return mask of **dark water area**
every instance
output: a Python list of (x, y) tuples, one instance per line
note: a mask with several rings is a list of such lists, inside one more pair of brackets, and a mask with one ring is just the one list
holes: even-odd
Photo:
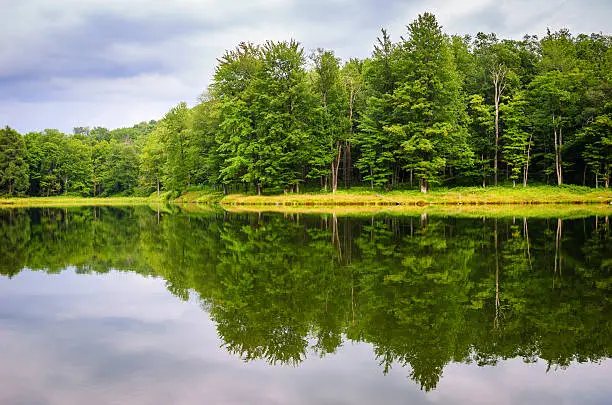
[(183, 404), (206, 403), (249, 404), (528, 404), (609, 404), (612, 397), (612, 240), (609, 217), (589, 217), (573, 219), (499, 218), (463, 218), (448, 216), (351, 216), (212, 212), (206, 213), (158, 212), (146, 207), (88, 207), (84, 208), (0, 210), (0, 404)]

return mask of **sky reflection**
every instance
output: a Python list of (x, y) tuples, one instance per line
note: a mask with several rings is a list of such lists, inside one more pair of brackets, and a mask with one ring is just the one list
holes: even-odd
[(446, 367), (436, 390), (426, 393), (407, 377), (410, 371), (397, 365), (385, 376), (379, 368), (370, 344), (345, 342), (337, 353), (321, 358), (311, 353), (299, 367), (269, 365), (261, 360), (246, 363), (236, 356), (228, 354), (217, 335), (216, 326), (194, 298), (184, 303), (167, 291), (164, 280), (127, 273), (112, 272), (108, 274), (80, 275), (68, 270), (54, 276), (39, 272), (23, 271), (12, 279), (0, 278), (0, 404), (127, 404), (262, 403), (271, 404), (373, 404), (484, 403), (513, 404), (533, 403), (544, 404), (603, 404), (612, 396), (610, 360), (597, 364), (574, 364), (568, 368), (547, 371), (545, 363), (526, 364), (520, 359), (506, 360), (494, 368), (453, 363)]

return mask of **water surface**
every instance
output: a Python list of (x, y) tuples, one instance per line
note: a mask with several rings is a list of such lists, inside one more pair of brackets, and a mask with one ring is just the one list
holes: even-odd
[(607, 217), (567, 219), (473, 218), (422, 216), (359, 216), (207, 213), (157, 212), (146, 207), (90, 208), (0, 210), (0, 404), (128, 403), (133, 404), (253, 403), (306, 404), (436, 403), (565, 404), (607, 404), (612, 396), (610, 354), (612, 347), (612, 238)]

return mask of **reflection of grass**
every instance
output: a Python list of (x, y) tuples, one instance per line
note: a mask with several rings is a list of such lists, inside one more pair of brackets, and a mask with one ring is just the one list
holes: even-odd
[(384, 206), (391, 205), (464, 204), (545, 204), (596, 203), (603, 204), (612, 202), (612, 194), (611, 190), (601, 189), (597, 190), (584, 187), (574, 187), (535, 186), (526, 188), (494, 187), (483, 188), (477, 187), (465, 187), (449, 189), (435, 190), (423, 195), (418, 191), (394, 191), (387, 193), (379, 193), (365, 189), (354, 189), (340, 191), (336, 194), (289, 194), (269, 196), (250, 196), (237, 194), (225, 196), (221, 201), (222, 204), (235, 205), (270, 205), (274, 206), (283, 205), (287, 206), (296, 205), (330, 206), (335, 205), (342, 206), (361, 205)]
[(229, 212), (273, 212), (289, 214), (335, 214), (341, 216), (363, 216), (384, 215), (403, 216), (401, 215), (414, 216), (424, 214), (442, 216), (473, 217), (507, 217), (552, 218), (579, 218), (591, 216), (612, 216), (612, 206), (600, 204), (579, 205), (565, 204), (529, 205), (458, 205), (398, 206), (342, 206), (338, 207), (318, 206), (223, 206)]

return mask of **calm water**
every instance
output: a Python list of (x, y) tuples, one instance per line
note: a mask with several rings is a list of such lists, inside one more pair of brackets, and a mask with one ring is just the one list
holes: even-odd
[(146, 208), (91, 208), (0, 210), (0, 404), (190, 404), (201, 403), (256, 404), (474, 404), (609, 404), (612, 397), (612, 237), (608, 218), (555, 219), (362, 216), (305, 215), (156, 212)]

